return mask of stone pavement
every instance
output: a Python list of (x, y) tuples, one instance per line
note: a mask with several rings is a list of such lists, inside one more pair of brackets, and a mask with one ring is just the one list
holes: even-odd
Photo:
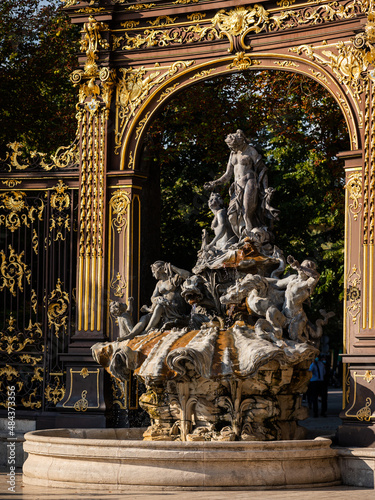
[[(22, 475), (19, 471), (16, 476), (16, 482), (15, 493), (8, 491), (7, 476), (7, 471), (2, 471), (0, 475), (0, 500), (121, 500), (229, 500), (287, 500), (314, 500), (318, 498), (322, 500), (375, 500), (375, 493), (374, 489), (343, 486), (339, 486), (327, 488), (283, 490), (279, 489), (267, 490), (239, 490), (227, 489), (198, 491), (174, 490), (167, 490), (163, 491), (132, 489), (119, 493), (115, 491), (99, 492), (75, 489), (46, 488), (22, 485)], [(342, 392), (338, 389), (331, 389), (329, 393), (327, 418), (309, 418), (302, 423), (309, 431), (309, 438), (320, 436), (333, 436), (341, 421), (338, 417), (341, 408), (342, 398)]]

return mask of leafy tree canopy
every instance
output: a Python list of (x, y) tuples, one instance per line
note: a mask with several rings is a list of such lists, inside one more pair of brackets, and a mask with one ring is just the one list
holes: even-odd
[(79, 33), (62, 11), (60, 2), (56, 0), (45, 2), (41, 0), (3, 0), (0, 4), (0, 157), (4, 157), (4, 152), (7, 144), (16, 140), (25, 143), (28, 149), (49, 153), (54, 152), (59, 146), (68, 144), (73, 139), (76, 125), (75, 114), (76, 92), (69, 81), (69, 73), (77, 67), (76, 53), (78, 49)]

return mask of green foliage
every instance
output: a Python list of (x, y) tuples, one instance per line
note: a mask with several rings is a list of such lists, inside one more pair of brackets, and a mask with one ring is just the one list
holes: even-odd
[[(332, 97), (315, 81), (292, 73), (251, 71), (214, 79), (192, 86), (172, 99), (148, 131), (153, 145), (151, 152), (156, 164), (161, 166), (162, 218), (161, 234), (163, 249), (162, 257), (188, 269), (193, 265), (200, 245), (202, 228), (209, 228), (212, 217), (207, 207), (208, 193), (203, 190), (203, 183), (218, 177), (225, 171), (229, 151), (224, 141), (227, 134), (241, 127), (255, 146), (261, 149), (269, 171), (269, 184), (277, 189), (272, 205), (280, 210), (280, 220), (274, 224), (275, 243), (288, 255), (293, 255), (299, 262), (309, 257), (317, 263), (321, 278), (312, 301), (311, 317), (317, 318), (319, 309), (333, 310), (337, 315), (325, 330), (339, 343), (341, 339), (343, 274), (344, 194), (343, 165), (335, 155), (349, 148), (347, 129), (339, 107)], [(220, 191), (227, 197), (228, 185)]]
[(69, 74), (77, 65), (76, 54), (78, 47), (79, 33), (62, 11), (60, 2), (53, 0), (47, 3), (40, 0), (3, 0), (0, 4), (0, 149), (0, 157), (4, 157), (4, 151), (7, 143), (17, 140), (26, 144), (27, 148), (49, 153), (54, 152), (60, 145), (68, 145), (74, 137), (76, 123), (75, 116), (76, 92), (69, 80)]

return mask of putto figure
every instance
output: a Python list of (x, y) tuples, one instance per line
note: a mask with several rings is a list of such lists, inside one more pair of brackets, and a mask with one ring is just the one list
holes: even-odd
[(225, 141), (231, 151), (226, 171), (220, 178), (205, 184), (204, 188), (210, 190), (214, 190), (217, 186), (227, 184), (234, 176), (234, 181), (230, 187), (229, 193), (231, 197), (228, 209), (228, 218), (234, 232), (239, 239), (250, 234), (251, 230), (264, 224), (265, 218), (272, 219), (277, 219), (279, 211), (270, 206), (270, 200), (274, 190), (268, 186), (268, 181), (267, 168), (263, 162), (262, 157), (254, 147), (249, 144), (249, 141), (242, 130), (237, 130), (236, 133), (228, 135)]

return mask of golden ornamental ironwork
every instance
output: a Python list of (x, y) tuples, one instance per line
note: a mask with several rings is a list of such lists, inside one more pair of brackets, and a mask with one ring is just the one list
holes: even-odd
[(114, 295), (117, 297), (122, 298), (126, 289), (127, 285), (125, 280), (123, 278), (119, 272), (118, 272), (115, 278), (111, 281), (111, 285), (110, 286), (114, 291)]
[(76, 411), (81, 411), (83, 412), (87, 410), (88, 408), (88, 401), (86, 398), (87, 394), (87, 390), (83, 390), (81, 394), (81, 399), (78, 400), (73, 406)]
[(41, 408), (41, 401), (32, 401), (32, 398), (35, 398), (37, 393), (37, 387), (29, 396), (29, 397), (27, 400), (24, 398), (21, 399), (21, 402), (24, 407), (32, 409), (37, 409)]
[(13, 188), (18, 185), (22, 183), (22, 181), (20, 180), (12, 179), (8, 179), (6, 180), (2, 180), (2, 184), (6, 185), (9, 188)]
[(78, 165), (79, 159), (78, 141), (77, 137), (70, 146), (60, 146), (55, 153), (49, 157), (49, 161), (46, 161), (47, 154), (34, 151), (27, 153), (25, 150), (25, 145), (17, 141), (7, 144), (7, 146), (11, 152), (8, 151), (5, 158), (0, 160), (0, 165), (3, 164), (5, 168), (7, 168), (10, 173), (13, 169), (18, 170), (37, 170), (41, 169), (48, 171), (59, 169), (63, 169), (72, 168)]
[(10, 244), (9, 249), (10, 252), (8, 258), (7, 257), (3, 250), (0, 250), (0, 254), (2, 261), (0, 267), (1, 278), (0, 291), (4, 291), (4, 288), (9, 289), (9, 292), (14, 296), (16, 296), (16, 286), (19, 291), (23, 292), (23, 280), (26, 279), (27, 283), (30, 284), (31, 276), (31, 271), (28, 267), (22, 260), (24, 256), (24, 251), (17, 255), (15, 251)]
[(84, 68), (85, 75), (89, 77), (96, 77), (99, 71), (97, 63), (99, 48), (105, 49), (109, 49), (109, 43), (101, 35), (101, 31), (108, 31), (108, 25), (104, 23), (97, 21), (93, 16), (89, 16), (88, 22), (83, 25), (84, 36), (81, 42), (81, 51), (86, 53), (86, 62)]
[(32, 364), (30, 365), (34, 366), (42, 361), (43, 357), (35, 357), (29, 354), (24, 354), (19, 356), (20, 361), (23, 363)]
[(7, 365), (4, 366), (6, 367), (0, 368), (0, 377), (3, 377), (1, 376), (6, 375), (6, 377), (7, 381), (11, 381), (13, 377), (14, 378), (18, 378), (20, 375), (19, 373), (14, 367), (7, 364)]
[(375, 380), (375, 376), (372, 373), (372, 371), (368, 370), (365, 372), (364, 379), (367, 383), (370, 383), (374, 378)]
[(353, 215), (355, 221), (358, 217), (358, 216), (362, 209), (362, 205), (359, 201), (362, 196), (362, 176), (360, 173), (351, 174), (345, 186), (348, 191), (350, 203), (348, 208)]
[(65, 185), (62, 180), (59, 180), (57, 184), (54, 188), (55, 192), (51, 195), (50, 199), (50, 203), (51, 207), (59, 211), (60, 212), (64, 210), (69, 208), (70, 204), (70, 198), (67, 192), (68, 186)]
[(131, 20), (129, 21), (128, 21), (121, 23), (121, 26), (125, 28), (126, 29), (131, 29), (137, 27), (140, 23), (139, 21)]
[(58, 337), (61, 329), (66, 333), (67, 329), (67, 321), (68, 317), (67, 314), (70, 301), (68, 293), (62, 290), (62, 281), (58, 278), (55, 289), (51, 292), (48, 298), (47, 305), (47, 317), (49, 329), (50, 328), (54, 327), (54, 332), (56, 337)]
[(37, 295), (34, 289), (32, 289), (31, 292), (31, 296), (30, 300), (32, 309), (33, 309), (35, 315), (37, 312)]
[(370, 406), (371, 406), (372, 401), (370, 397), (367, 397), (365, 406), (359, 409), (356, 414), (356, 418), (360, 421), (365, 421), (369, 422), (372, 414)]
[(25, 338), (22, 332), (15, 333), (15, 328), (16, 320), (13, 316), (13, 313), (10, 313), (9, 319), (7, 320), (8, 326), (4, 332), (0, 332), (0, 351), (7, 352), (8, 356), (16, 352), (21, 352), (25, 347), (28, 344), (34, 343), (36, 341), (31, 336)]
[(26, 199), (26, 193), (21, 191), (11, 191), (11, 192), (0, 193), (0, 208), (1, 209), (9, 213), (5, 214), (0, 214), (0, 226), (3, 225), (12, 232), (16, 231), (18, 229), (23, 225), (29, 228), (31, 222), (35, 222), (36, 213), (39, 220), (43, 220), (44, 204), (42, 200), (37, 201), (41, 205), (37, 208), (33, 206), (29, 206)]
[(64, 398), (66, 392), (66, 388), (63, 384), (60, 386), (61, 380), (60, 382), (60, 377), (56, 376), (54, 378), (55, 382), (55, 386), (51, 386), (49, 382), (44, 392), (47, 402), (51, 402), (55, 405)]
[(165, 26), (171, 24), (172, 24), (178, 19), (177, 17), (173, 18), (169, 17), (171, 16), (164, 15), (156, 18), (155, 20), (149, 21), (147, 22), (152, 26), (156, 27), (161, 26)]
[(113, 216), (111, 223), (116, 229), (119, 234), (123, 231), (124, 227), (126, 227), (127, 221), (128, 208), (130, 204), (130, 199), (128, 194), (126, 191), (118, 190), (113, 193), (111, 198), (109, 204), (112, 209)]
[(121, 77), (117, 85), (116, 92), (116, 110), (115, 133), (115, 152), (117, 155), (122, 144), (122, 138), (127, 127), (131, 119), (135, 116), (136, 110), (140, 105), (150, 94), (153, 88), (158, 86), (179, 71), (187, 68), (194, 64), (194, 61), (178, 61), (169, 66), (161, 67), (156, 65), (152, 68), (148, 68), (142, 67), (137, 69), (129, 68), (120, 68)]

